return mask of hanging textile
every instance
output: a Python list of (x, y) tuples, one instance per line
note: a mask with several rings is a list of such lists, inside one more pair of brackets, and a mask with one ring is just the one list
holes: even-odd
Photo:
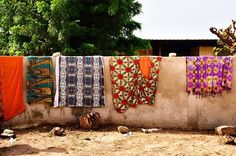
[(22, 69), (23, 57), (0, 57), (0, 74), (2, 98), (3, 109), (4, 119), (5, 121), (8, 120), (25, 111), (25, 107), (23, 101), (23, 88), (22, 81), (23, 83), (22, 76)]
[(54, 103), (54, 106), (58, 106), (79, 107), (99, 107), (104, 106), (104, 73), (103, 69), (104, 67), (103, 58), (99, 56), (61, 56), (59, 62), (59, 74), (60, 78), (59, 85), (59, 103), (58, 105)]
[(28, 62), (27, 81), (28, 90), (27, 95), (27, 101), (29, 104), (36, 103), (46, 103), (51, 104), (53, 103), (54, 91), (54, 72), (53, 65), (51, 57), (45, 56), (29, 56), (28, 58), (29, 64)]
[(2, 99), (2, 88), (1, 79), (0, 82), (0, 127), (3, 122), (4, 120), (4, 118), (3, 106)]
[(231, 91), (232, 83), (232, 58), (230, 57), (223, 57), (205, 56), (201, 56), (199, 57), (188, 57), (186, 58), (187, 64), (187, 69), (186, 73), (187, 81), (187, 92), (190, 93), (203, 96), (221, 94), (223, 90), (230, 91)]
[(56, 83), (55, 87), (56, 91), (55, 89), (54, 103), (54, 107), (58, 107), (59, 105), (59, 82), (60, 84), (59, 80), (60, 82), (59, 77), (59, 73), (60, 75), (59, 70), (59, 66), (60, 56), (57, 56), (56, 58), (55, 65), (56, 63), (55, 68), (55, 83)]
[[(137, 105), (146, 104), (150, 104), (150, 105), (154, 104), (155, 100), (156, 88), (156, 83), (158, 79), (161, 57), (150, 57), (151, 64), (150, 65), (150, 73), (148, 77), (147, 77), (141, 72), (140, 67), (140, 57), (136, 56), (128, 57), (130, 56), (117, 56), (115, 57), (111, 57), (110, 62), (110, 67), (112, 84), (113, 98), (113, 103), (116, 110), (116, 111), (121, 113), (125, 111), (130, 107), (137, 107)], [(147, 63), (149, 62), (145, 63), (143, 64), (149, 64)], [(149, 61), (148, 58), (147, 61)]]
[(150, 57), (146, 56), (142, 57), (141, 56), (139, 63), (141, 72), (144, 76), (144, 77), (148, 79), (150, 74), (151, 62)]

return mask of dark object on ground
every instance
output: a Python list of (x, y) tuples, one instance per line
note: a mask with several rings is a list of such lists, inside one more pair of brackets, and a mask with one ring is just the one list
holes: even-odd
[(89, 141), (92, 139), (87, 137), (85, 138), (83, 139)]
[(119, 126), (117, 127), (118, 131), (122, 134), (125, 134), (129, 132), (130, 131), (128, 127), (124, 126)]
[(91, 129), (95, 130), (99, 128), (100, 124), (100, 116), (98, 112), (89, 112), (91, 113), (86, 113), (79, 117), (80, 126), (84, 129), (90, 130)]
[(225, 135), (226, 134), (232, 136), (236, 136), (236, 126), (229, 126), (226, 125), (217, 127), (216, 128), (215, 130), (217, 134), (221, 135)]

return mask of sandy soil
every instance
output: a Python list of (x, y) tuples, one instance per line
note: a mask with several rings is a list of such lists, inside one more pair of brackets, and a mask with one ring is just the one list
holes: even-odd
[(83, 130), (70, 127), (65, 127), (66, 131), (66, 135), (61, 137), (55, 136), (50, 136), (48, 132), (53, 128), (49, 126), (44, 126), (31, 129), (20, 130), (16, 130), (17, 137), (12, 144), (6, 139), (0, 139), (0, 155), (48, 155), (46, 156), (55, 155), (77, 155), (81, 156), (92, 155), (108, 155), (106, 156), (115, 155), (119, 156), (134, 155), (174, 155), (178, 156), (189, 155), (200, 155), (204, 156), (211, 155), (236, 155), (236, 146), (232, 145), (220, 145), (218, 142), (218, 136), (213, 133), (215, 132), (203, 131), (199, 132), (193, 131), (166, 130), (162, 130), (156, 133), (150, 133), (148, 134), (141, 132), (141, 128), (137, 128), (131, 129), (133, 133), (132, 135), (124, 135), (117, 132), (115, 127), (107, 127), (103, 128), (98, 131), (83, 131)]

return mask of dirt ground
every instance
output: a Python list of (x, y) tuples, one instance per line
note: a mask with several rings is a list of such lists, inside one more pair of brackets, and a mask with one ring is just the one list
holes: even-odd
[(64, 155), (77, 155), (81, 156), (92, 155), (96, 156), (100, 155), (107, 156), (115, 155), (119, 156), (136, 155), (174, 155), (178, 156), (189, 155), (199, 155), (203, 156), (212, 155), (236, 155), (236, 146), (232, 145), (220, 145), (218, 142), (218, 136), (212, 131), (203, 131), (199, 132), (195, 131), (165, 130), (161, 130), (155, 133), (151, 133), (147, 134), (142, 132), (140, 128), (131, 128), (132, 132), (132, 135), (126, 135), (118, 133), (115, 127), (104, 127), (97, 131), (84, 131), (81, 129), (76, 128), (76, 126), (64, 127), (66, 130), (66, 135), (61, 137), (57, 136), (50, 136), (48, 132), (54, 127), (48, 126), (42, 126), (42, 127), (20, 130), (15, 130), (17, 138), (12, 142), (6, 139), (0, 139), (0, 155), (40, 155), (44, 156), (57, 155), (55, 156)]

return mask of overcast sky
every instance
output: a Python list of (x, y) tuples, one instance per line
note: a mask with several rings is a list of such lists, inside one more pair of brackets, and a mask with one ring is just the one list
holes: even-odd
[(236, 19), (236, 0), (138, 0), (142, 5), (142, 13), (134, 18), (138, 22), (142, 23), (142, 30), (134, 33), (141, 38), (150, 39), (209, 39), (216, 38), (209, 30), (210, 26), (214, 26), (218, 28), (225, 28), (231, 23), (231, 19)]

